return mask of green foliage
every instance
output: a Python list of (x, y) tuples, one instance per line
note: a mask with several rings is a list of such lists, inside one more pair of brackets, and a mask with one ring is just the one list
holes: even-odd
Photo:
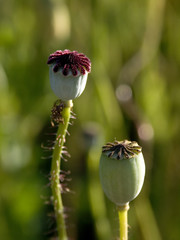
[[(19, 1), (8, 0), (1, 2), (0, 15), (0, 238), (4, 240), (29, 239), (49, 239), (47, 232), (54, 229), (53, 220), (46, 215), (51, 211), (44, 203), (44, 199), (49, 196), (47, 175), (50, 170), (50, 159), (41, 159), (44, 153), (40, 146), (46, 141), (46, 133), (50, 132), (50, 110), (56, 98), (50, 88), (47, 61), (48, 55), (58, 49), (70, 49), (85, 53), (92, 60), (92, 72), (89, 76), (86, 88), (81, 97), (74, 101), (74, 111), (77, 115), (74, 125), (69, 128), (71, 135), (67, 140), (68, 149), (72, 157), (67, 163), (63, 163), (63, 168), (71, 171), (72, 182), (68, 183), (70, 187), (76, 194), (67, 194), (64, 198), (65, 206), (74, 210), (68, 213), (69, 235), (75, 239), (105, 239), (104, 235), (113, 240), (118, 235), (116, 231), (118, 223), (111, 204), (105, 197), (103, 203), (99, 202), (103, 197), (99, 184), (98, 171), (98, 164), (92, 164), (99, 160), (102, 145), (108, 141), (128, 139), (138, 141), (143, 148), (147, 169), (147, 173), (143, 190), (139, 197), (132, 203), (129, 218), (130, 229), (129, 234), (131, 239), (159, 240), (180, 239), (180, 231), (179, 227), (180, 217), (179, 160), (180, 150), (179, 146), (180, 116), (180, 45), (180, 5), (178, 0), (165, 1), (147, 0), (122, 1), (114, 0), (73, 0)], [(94, 122), (98, 127), (87, 129), (86, 122)], [(121, 90), (128, 89), (128, 95)], [(130, 97), (125, 99), (123, 94)]]

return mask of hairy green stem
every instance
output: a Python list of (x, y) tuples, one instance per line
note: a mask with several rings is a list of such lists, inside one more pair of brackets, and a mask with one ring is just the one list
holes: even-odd
[(127, 215), (129, 207), (129, 203), (126, 204), (122, 206), (118, 206), (118, 212), (119, 220), (120, 236), (120, 240), (128, 240), (128, 219)]
[(73, 105), (71, 100), (69, 101), (63, 102), (64, 106), (62, 112), (62, 116), (63, 122), (61, 123), (60, 121), (56, 137), (56, 141), (54, 147), (52, 159), (51, 172), (51, 183), (53, 199), (54, 208), (56, 219), (58, 234), (58, 239), (61, 240), (66, 240), (68, 239), (67, 235), (65, 222), (64, 219), (64, 211), (61, 194), (62, 190), (62, 187), (60, 183), (60, 173), (61, 161), (62, 151), (69, 122), (70, 117), (70, 113), (72, 105)]

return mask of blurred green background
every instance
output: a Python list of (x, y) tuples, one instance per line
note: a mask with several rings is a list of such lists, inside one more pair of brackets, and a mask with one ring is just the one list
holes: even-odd
[(50, 193), (48, 175), (50, 170), (51, 154), (44, 151), (41, 145), (46, 145), (51, 138), (50, 116), (51, 108), (56, 98), (50, 88), (47, 61), (49, 54), (59, 49), (70, 49), (85, 53), (92, 60), (92, 71), (89, 76), (86, 89), (82, 96), (75, 100), (73, 111), (77, 114), (77, 118), (69, 129), (72, 135), (67, 137), (67, 147), (72, 157), (67, 162), (63, 162), (63, 169), (72, 171), (69, 177), (73, 179), (67, 183), (72, 192), (63, 196), (67, 214), (67, 227), (70, 239), (103, 240), (117, 239), (118, 233), (118, 220), (115, 206), (104, 197), (99, 183), (98, 164), (102, 145), (109, 141), (128, 139), (137, 141), (142, 145), (146, 163), (146, 177), (143, 189), (139, 197), (130, 204), (129, 219), (129, 238), (135, 240), (180, 240), (180, 173), (179, 155), (180, 150), (180, 2), (176, 0), (135, 0), (131, 1), (123, 0), (43, 0), (0, 0), (0, 17), (0, 240), (29, 240), (54, 239), (55, 226), (52, 211), (52, 206), (47, 204), (50, 198)]

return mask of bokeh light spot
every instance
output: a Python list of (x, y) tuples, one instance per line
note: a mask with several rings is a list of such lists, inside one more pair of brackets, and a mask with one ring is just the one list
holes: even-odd
[(126, 84), (122, 84), (118, 86), (116, 90), (116, 95), (119, 101), (121, 102), (125, 102), (129, 101), (132, 97), (132, 90), (130, 86)]
[(140, 138), (141, 139), (145, 141), (147, 141), (151, 140), (154, 136), (154, 131), (152, 125), (148, 123), (142, 123), (138, 128), (138, 134)]

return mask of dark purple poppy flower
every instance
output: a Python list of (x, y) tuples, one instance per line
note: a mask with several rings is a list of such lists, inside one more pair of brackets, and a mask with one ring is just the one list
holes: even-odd
[(76, 51), (71, 51), (66, 49), (65, 51), (58, 50), (50, 55), (48, 59), (47, 63), (50, 67), (50, 82), (52, 89), (57, 96), (62, 100), (64, 100), (64, 101), (73, 99), (81, 95), (81, 94), (84, 90), (86, 85), (88, 73), (90, 73), (91, 69), (91, 63), (89, 59), (83, 53), (79, 53)]
[(58, 50), (49, 56), (47, 64), (54, 64), (53, 71), (56, 72), (60, 69), (61, 69), (64, 76), (67, 76), (70, 72), (71, 71), (73, 76), (77, 76), (78, 74), (78, 70), (84, 76), (87, 70), (88, 74), (91, 70), (91, 63), (89, 59), (82, 53), (78, 53), (77, 51), (63, 50), (65, 51)]

